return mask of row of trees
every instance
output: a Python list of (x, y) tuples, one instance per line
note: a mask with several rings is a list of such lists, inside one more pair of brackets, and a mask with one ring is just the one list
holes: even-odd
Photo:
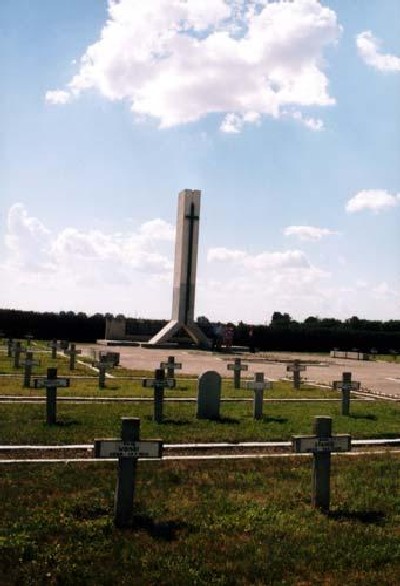
[[(381, 353), (392, 351), (400, 351), (400, 320), (391, 320), (386, 322), (365, 320), (354, 317), (343, 321), (332, 318), (309, 317), (302, 322), (296, 322), (286, 313), (274, 312), (268, 325), (254, 325), (241, 322), (234, 327), (234, 345), (249, 346), (251, 338), (256, 348), (262, 350), (329, 351), (336, 347), (345, 350), (357, 350), (367, 352), (374, 350)], [(40, 339), (58, 338), (78, 342), (92, 342), (105, 336), (105, 318), (112, 314), (96, 314), (88, 317), (85, 313), (64, 312), (56, 313), (48, 312), (42, 313), (16, 310), (0, 309), (0, 330), (5, 337), (22, 338), (29, 334)], [(130, 318), (127, 321), (127, 334), (131, 336), (150, 337), (166, 323), (162, 320), (153, 320)], [(213, 324), (205, 317), (198, 317), (198, 324), (211, 339), (213, 333)]]

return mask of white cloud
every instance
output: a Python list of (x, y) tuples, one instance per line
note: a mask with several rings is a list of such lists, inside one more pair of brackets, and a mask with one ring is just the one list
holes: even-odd
[(287, 226), (283, 232), (285, 236), (297, 236), (300, 240), (307, 241), (320, 241), (323, 237), (337, 234), (337, 232), (326, 228), (321, 228), (309, 226)]
[(66, 104), (70, 102), (72, 97), (71, 93), (66, 91), (60, 90), (56, 90), (54, 91), (47, 91), (45, 94), (45, 101), (51, 104), (56, 105), (62, 105)]
[(371, 31), (365, 31), (357, 35), (356, 40), (357, 49), (359, 54), (366, 64), (381, 71), (395, 72), (400, 70), (400, 57), (387, 53), (381, 53), (379, 49), (380, 45), (380, 40), (374, 37)]
[[(56, 272), (68, 272), (71, 277), (82, 280), (88, 277), (97, 279), (96, 274), (101, 281), (108, 272), (111, 278), (126, 280), (129, 271), (136, 270), (150, 273), (171, 272), (173, 264), (171, 259), (174, 228), (162, 219), (155, 219), (142, 224), (136, 233), (124, 234), (105, 234), (98, 230), (80, 231), (75, 228), (68, 227), (54, 235), (35, 217), (29, 216), (23, 204), (19, 203), (12, 206), (8, 215), (8, 232), (5, 237), (5, 243), (9, 253), (6, 265), (15, 269), (22, 268), (27, 272), (51, 271)], [(170, 246), (170, 255), (165, 253), (166, 243)]]
[(218, 261), (219, 262), (231, 262), (250, 270), (263, 271), (282, 269), (308, 269), (310, 264), (304, 253), (300, 250), (278, 251), (269, 252), (265, 251), (255, 255), (251, 255), (242, 250), (232, 250), (224, 248), (213, 248), (208, 250), (207, 260), (210, 262)]
[(378, 189), (372, 189), (370, 190), (362, 190), (348, 200), (345, 207), (346, 211), (352, 213), (368, 209), (376, 213), (388, 209), (398, 206), (400, 203), (400, 194), (393, 195), (384, 190)]
[[(121, 0), (117, 2), (109, 0), (108, 17), (97, 42), (89, 46), (80, 61), (80, 68), (65, 90), (48, 92), (47, 99), (53, 103), (66, 103), (71, 98), (92, 87), (108, 99), (129, 101), (134, 116), (155, 118), (163, 128), (198, 120), (211, 113), (221, 113), (224, 117), (220, 130), (230, 133), (240, 132), (244, 123), (258, 123), (261, 115), (280, 117), (282, 108), (288, 106), (325, 106), (335, 104), (328, 91), (328, 80), (324, 72), (323, 53), (325, 46), (336, 43), (341, 31), (334, 11), (321, 5), (317, 0), (299, 0), (292, 2), (201, 0)], [(314, 130), (322, 129), (319, 119), (304, 118), (302, 123)]]
[(16, 203), (9, 210), (7, 221), (7, 233), (5, 236), (5, 245), (9, 252), (9, 263), (27, 270), (35, 271), (40, 268), (47, 271), (52, 268), (52, 264), (50, 256), (51, 238), (51, 233), (36, 217), (29, 216), (22, 203)]
[(309, 129), (315, 131), (320, 131), (324, 130), (324, 123), (322, 119), (304, 116), (301, 111), (293, 111), (287, 110), (289, 111), (282, 111), (282, 115), (293, 119), (302, 124)]

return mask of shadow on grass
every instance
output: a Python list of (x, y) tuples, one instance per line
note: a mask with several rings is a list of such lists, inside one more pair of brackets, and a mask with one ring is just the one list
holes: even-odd
[[(54, 423), (49, 426), (58, 427), (69, 427), (77, 425), (81, 425), (81, 422), (77, 420), (64, 420), (60, 419), (62, 420), (58, 420)], [(46, 426), (48, 425), (47, 423)]]
[(190, 420), (186, 420), (182, 419), (183, 420), (178, 420), (166, 418), (165, 418), (159, 423), (162, 425), (170, 425), (178, 427), (189, 425), (192, 423)]
[(284, 424), (288, 422), (289, 421), (287, 418), (279, 417), (275, 417), (263, 416), (262, 418), (262, 422), (265, 423), (275, 423)]
[(177, 539), (177, 531), (185, 529), (190, 529), (190, 527), (187, 523), (173, 520), (159, 522), (155, 522), (149, 515), (137, 514), (133, 516), (132, 527), (133, 530), (144, 530), (153, 538), (164, 541), (173, 541)]
[(331, 511), (326, 515), (330, 518), (339, 521), (356, 521), (367, 524), (373, 524), (382, 525), (385, 520), (385, 512), (378, 510), (360, 510), (360, 511), (344, 509), (336, 509), (338, 510)]
[(120, 386), (118, 385), (106, 385), (104, 388), (100, 388), (99, 386), (99, 391), (110, 390), (114, 391), (115, 390), (119, 390), (120, 388)]
[(360, 419), (367, 420), (375, 421), (377, 420), (377, 416), (373, 414), (365, 414), (353, 413), (348, 416), (352, 419), (356, 419), (356, 420)]
[(239, 419), (235, 418), (225, 417), (219, 417), (221, 418), (214, 419), (215, 422), (218, 423), (225, 425), (225, 424), (238, 425), (241, 423)]

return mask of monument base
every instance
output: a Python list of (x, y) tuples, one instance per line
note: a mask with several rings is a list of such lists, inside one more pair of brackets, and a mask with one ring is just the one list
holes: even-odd
[(192, 339), (195, 345), (201, 348), (207, 349), (211, 349), (212, 343), (202, 331), (195, 323), (188, 324), (180, 322), (176, 320), (171, 320), (159, 332), (148, 341), (147, 346), (154, 346), (167, 343), (167, 342), (171, 341), (172, 337), (181, 330), (184, 330), (188, 336)]

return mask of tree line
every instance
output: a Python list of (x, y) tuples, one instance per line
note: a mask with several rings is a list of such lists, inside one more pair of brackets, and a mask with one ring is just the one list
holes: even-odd
[[(358, 350), (362, 352), (375, 352), (379, 353), (400, 352), (400, 320), (379, 321), (361, 319), (355, 316), (343, 321), (335, 318), (322, 318), (311, 316), (299, 322), (291, 318), (289, 314), (275, 311), (268, 324), (256, 325), (241, 322), (234, 326), (234, 345), (249, 346), (251, 339), (256, 349), (282, 351), (286, 350), (301, 351), (327, 352), (335, 348), (343, 350)], [(31, 335), (38, 339), (64, 339), (76, 342), (92, 343), (105, 337), (105, 317), (113, 317), (111, 313), (103, 314), (99, 313), (89, 316), (82, 312), (63, 311), (58, 313), (0, 309), (0, 331), (5, 337), (22, 338), (27, 335)], [(165, 324), (165, 320), (155, 320), (139, 318), (127, 318), (127, 333), (131, 336), (152, 336)], [(204, 315), (196, 320), (207, 336), (212, 337), (214, 325)]]

